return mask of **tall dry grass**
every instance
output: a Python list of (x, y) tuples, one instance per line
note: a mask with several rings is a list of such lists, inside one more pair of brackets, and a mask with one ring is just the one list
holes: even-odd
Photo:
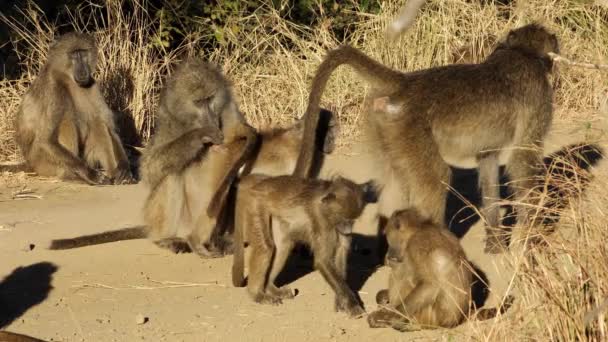
[[(606, 311), (591, 316), (586, 325), (583, 316), (608, 298), (608, 231), (605, 218), (608, 208), (606, 168), (593, 169), (595, 178), (583, 193), (584, 173), (566, 159), (576, 176), (550, 180), (559, 186), (571, 189), (569, 202), (560, 212), (560, 228), (550, 239), (548, 248), (533, 250), (531, 257), (524, 257), (521, 250), (514, 249), (507, 257), (510, 268), (514, 270), (510, 289), (518, 295), (515, 305), (507, 314), (489, 322), (473, 322), (444, 336), (475, 340), (606, 340)], [(514, 1), (510, 7), (484, 3), (488, 1), (432, 0), (427, 2), (415, 25), (395, 43), (388, 43), (384, 35), (388, 22), (404, 1), (387, 1), (380, 15), (360, 13), (359, 22), (349, 41), (383, 63), (402, 70), (411, 70), (445, 64), (454, 49), (470, 43), (480, 49), (488, 38), (503, 36), (508, 30), (533, 21), (546, 25), (558, 35), (563, 55), (576, 60), (608, 63), (608, 9), (578, 1), (556, 0)], [(331, 19), (316, 27), (302, 27), (283, 19), (272, 8), (262, 7), (253, 15), (236, 19), (229, 25), (242, 25), (253, 29), (226, 35), (227, 44), (205, 56), (221, 65), (233, 83), (242, 110), (254, 126), (282, 125), (290, 122), (305, 111), (310, 81), (326, 50), (341, 43), (330, 33)], [(158, 54), (150, 44), (160, 25), (137, 5), (145, 0), (134, 0), (136, 12), (129, 16), (123, 14), (118, 0), (106, 0), (107, 14), (102, 21), (96, 22), (98, 7), (91, 6), (72, 14), (75, 30), (94, 22), (101, 52), (98, 74), (110, 108), (133, 118), (135, 128), (145, 142), (150, 135), (159, 89), (172, 64), (182, 55), (203, 54), (196, 46), (200, 37), (192, 36), (179, 49)], [(573, 134), (581, 134), (588, 140), (604, 146), (607, 111), (608, 79), (606, 71), (557, 67), (554, 120), (568, 123)], [(11, 23), (28, 48), (19, 52), (26, 71), (20, 80), (0, 83), (0, 159), (17, 159), (18, 155), (12, 136), (12, 119), (22, 95), (44, 61), (47, 48), (55, 30), (53, 24), (40, 18), (40, 12), (32, 5), (26, 12), (31, 21), (25, 24)], [(339, 116), (341, 127), (340, 142), (346, 146), (358, 137), (357, 125), (361, 116), (366, 85), (351, 69), (344, 68), (336, 72), (326, 91), (323, 104)], [(537, 261), (533, 269), (528, 261), (532, 259)]]

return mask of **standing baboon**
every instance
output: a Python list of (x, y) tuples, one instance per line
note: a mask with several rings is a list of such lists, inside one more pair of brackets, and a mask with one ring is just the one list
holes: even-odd
[[(70, 33), (61, 37), (51, 45), (46, 63), (38, 76), (24, 96), (16, 118), (16, 140), (26, 160), (23, 170), (31, 170), (42, 176), (57, 176), (63, 179), (83, 181), (90, 184), (120, 184), (133, 182), (126, 154), (114, 129), (113, 114), (105, 102), (93, 76), (97, 60), (97, 49), (93, 37), (85, 34)], [(99, 165), (104, 173), (96, 169)]]
[[(288, 128), (270, 129), (261, 131), (256, 140), (256, 147), (242, 173), (246, 176), (249, 172), (262, 173), (269, 175), (284, 175), (293, 172), (300, 147), (303, 131), (303, 122), (299, 122)], [(217, 184), (224, 171), (234, 160), (244, 148), (246, 141), (241, 139), (225, 143), (220, 146), (213, 146), (205, 151), (200, 162), (187, 173), (196, 173), (198, 184)], [(148, 234), (148, 229), (143, 226), (139, 226), (68, 239), (54, 240), (51, 245), (50, 249), (68, 249), (124, 240), (145, 238)], [(205, 214), (201, 215), (193, 233), (198, 239), (205, 238), (217, 238), (216, 243), (220, 245), (225, 244), (228, 250), (229, 243), (222, 234), (230, 232), (231, 221), (227, 214), (223, 212), (216, 221)], [(323, 111), (324, 124), (318, 126), (321, 131), (319, 137), (323, 139), (322, 152), (329, 153), (333, 150), (335, 125), (329, 111)], [(200, 208), (206, 207), (212, 198), (209, 190), (192, 199), (200, 202)], [(176, 251), (183, 252), (191, 250), (189, 245), (182, 239), (172, 239)], [(213, 224), (217, 225), (220, 229), (213, 235), (208, 227)], [(147, 207), (147, 214), (155, 214), (151, 207)], [(200, 150), (201, 155), (203, 151), (202, 145), (193, 149)], [(160, 198), (163, 194), (155, 194), (156, 198)], [(227, 206), (234, 206), (233, 200)], [(172, 197), (167, 197), (168, 202)]]
[(248, 290), (253, 300), (259, 303), (278, 304), (284, 299), (294, 297), (293, 291), (288, 287), (277, 288), (274, 282), (296, 243), (304, 243), (310, 246), (314, 255), (315, 268), (320, 272), (336, 294), (335, 307), (336, 311), (345, 311), (352, 316), (358, 316), (364, 312), (356, 296), (346, 283), (347, 260), (353, 223), (361, 214), (366, 204), (373, 200), (375, 189), (374, 183), (357, 184), (347, 179), (339, 177), (332, 180), (319, 180), (303, 179), (292, 176), (280, 176), (274, 177), (258, 174), (252, 174), (239, 180), (235, 218), (234, 255), (232, 273), (233, 285), (239, 287), (244, 285), (244, 243), (248, 243), (251, 253), (248, 264)]
[[(552, 90), (548, 77), (553, 63), (547, 53), (559, 51), (556, 37), (540, 25), (532, 24), (510, 31), (505, 40), (480, 64), (452, 65), (405, 73), (391, 69), (373, 60), (355, 48), (343, 46), (330, 52), (319, 67), (312, 84), (301, 152), (293, 175), (308, 176), (314, 153), (314, 135), (320, 98), (331, 74), (340, 64), (349, 64), (374, 84), (372, 109), (365, 126), (372, 145), (384, 165), (388, 164), (401, 192), (401, 207), (416, 207), (438, 224), (444, 224), (446, 186), (450, 180), (450, 165), (468, 168), (478, 165), (480, 169), (480, 179), (488, 228), (485, 251), (496, 254), (509, 246), (506, 232), (493, 229), (499, 225), (499, 211), (492, 205), (498, 197), (498, 159), (506, 152), (511, 152), (506, 168), (512, 179), (516, 180), (516, 196), (520, 199), (535, 186), (534, 176), (539, 174), (543, 140), (552, 122)], [(522, 205), (518, 213), (520, 222), (528, 216)]]
[[(447, 230), (424, 218), (414, 209), (407, 209), (393, 213), (387, 224), (385, 230), (388, 243), (387, 263), (391, 268), (388, 289), (379, 291), (376, 297), (377, 302), (388, 306), (371, 313), (368, 317), (369, 325), (374, 328), (381, 327), (391, 327), (403, 331), (415, 330), (423, 328), (445, 327), (449, 328), (458, 325), (470, 315), (471, 297), (471, 287), (473, 280), (473, 268), (469, 263), (457, 237)], [(494, 308), (478, 310), (476, 315), (477, 319), (487, 319), (495, 316), (498, 310)], [(509, 307), (512, 299), (510, 295), (500, 309), (502, 313)]]

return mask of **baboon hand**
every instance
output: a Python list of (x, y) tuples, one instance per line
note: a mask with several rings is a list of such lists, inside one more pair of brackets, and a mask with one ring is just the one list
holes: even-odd
[(221, 145), (223, 143), (224, 139), (223, 133), (219, 130), (214, 130), (211, 132), (204, 130), (201, 137), (201, 141), (205, 144)]
[(334, 304), (334, 308), (336, 312), (345, 312), (352, 318), (359, 318), (361, 317), (366, 313), (362, 306), (358, 302), (358, 301), (353, 298), (344, 298), (336, 297)]
[(88, 183), (92, 185), (110, 185), (112, 180), (102, 172), (98, 170), (90, 169), (78, 170), (77, 169), (76, 174), (81, 178)]

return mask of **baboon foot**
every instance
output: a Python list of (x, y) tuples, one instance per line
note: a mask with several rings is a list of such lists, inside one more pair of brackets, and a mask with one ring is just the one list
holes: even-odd
[(390, 325), (390, 321), (388, 317), (386, 317), (386, 315), (384, 311), (380, 310), (373, 312), (367, 316), (367, 320), (370, 327), (371, 328), (380, 328), (389, 327)]
[(224, 256), (224, 254), (222, 250), (215, 245), (210, 243), (206, 243), (202, 244), (190, 245), (191, 250), (195, 253), (202, 258), (219, 258)]
[(283, 286), (279, 288), (273, 285), (269, 286), (268, 291), (274, 296), (283, 299), (292, 299), (296, 296), (296, 292), (293, 290), (288, 286)]
[(137, 182), (136, 181), (131, 172), (128, 168), (126, 169), (122, 168), (118, 170), (117, 170), (113, 177), (112, 176), (113, 184), (116, 185), (134, 184)]
[(381, 305), (385, 305), (389, 304), (390, 300), (389, 299), (388, 289), (379, 290), (376, 296), (376, 303)]
[(263, 294), (256, 294), (254, 297), (254, 301), (257, 303), (261, 304), (278, 305), (282, 304), (282, 299), (276, 296), (262, 293)]
[(509, 248), (508, 239), (507, 237), (501, 237), (494, 235), (488, 235), (486, 238), (484, 252), (487, 254), (498, 254), (506, 252)]
[(169, 238), (155, 241), (156, 246), (166, 249), (170, 249), (169, 250), (176, 254), (184, 253), (188, 253), (192, 252), (192, 250), (187, 242), (182, 239), (178, 238)]
[(352, 299), (346, 299), (336, 298), (334, 304), (334, 308), (336, 312), (345, 312), (352, 318), (358, 318), (362, 317), (365, 313), (365, 311), (361, 305), (356, 300)]

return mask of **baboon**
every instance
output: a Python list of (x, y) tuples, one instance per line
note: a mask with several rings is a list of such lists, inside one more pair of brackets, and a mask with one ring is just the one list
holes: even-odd
[[(388, 289), (379, 291), (376, 297), (377, 304), (388, 305), (368, 315), (368, 322), (371, 328), (384, 327), (392, 327), (401, 331), (407, 331), (425, 328), (444, 327), (448, 328), (456, 326), (474, 313), (470, 308), (472, 299), (470, 290), (473, 280), (473, 268), (469, 263), (457, 237), (446, 229), (421, 216), (415, 208), (394, 212), (387, 223), (385, 230), (388, 246), (386, 261), (391, 269)], [(500, 309), (494, 308), (478, 310), (474, 316), (478, 319), (487, 319), (495, 316), (498, 311), (503, 312), (507, 310), (513, 300), (509, 295)]]
[(29, 336), (21, 334), (14, 333), (6, 331), (0, 331), (0, 342), (45, 342), (45, 341)]
[(407, 0), (406, 4), (401, 10), (395, 19), (389, 25), (387, 34), (389, 38), (393, 40), (400, 34), (410, 28), (413, 24), (417, 14), (419, 10), (422, 6), (426, 0)]
[[(278, 128), (262, 130), (258, 135), (254, 151), (245, 166), (241, 171), (243, 176), (251, 172), (262, 173), (273, 176), (291, 173), (295, 166), (303, 131), (303, 122), (299, 121), (289, 128)], [(244, 148), (246, 141), (241, 139), (225, 143), (220, 146), (214, 145), (206, 151), (200, 164), (195, 168), (199, 184), (217, 184), (221, 171), (226, 169)], [(148, 236), (148, 229), (144, 226), (138, 226), (68, 239), (53, 240), (49, 249), (67, 249), (131, 239), (140, 239)], [(201, 215), (199, 223), (196, 227), (200, 232), (197, 236), (209, 236), (210, 232), (209, 225), (214, 224), (220, 228), (212, 238), (219, 238), (220, 241), (213, 241), (219, 245), (227, 244), (225, 252), (229, 251), (230, 240), (226, 241), (222, 234), (231, 232), (231, 219), (226, 215), (230, 213), (227, 207), (227, 212), (221, 214), (219, 218), (215, 221), (205, 215)], [(323, 122), (319, 124), (319, 133), (321, 152), (327, 154), (333, 152), (336, 126), (330, 112), (323, 110), (322, 115)], [(176, 252), (186, 252), (191, 251), (190, 246), (182, 239), (172, 239)], [(199, 194), (196, 200), (201, 203), (199, 207), (205, 207), (210, 201), (210, 194)], [(232, 201), (225, 206), (233, 208), (234, 201)], [(149, 206), (147, 213), (154, 214), (153, 210)]]
[[(107, 105), (93, 76), (96, 67), (98, 51), (93, 36), (77, 33), (67, 33), (52, 44), (48, 53), (48, 60), (24, 96), (16, 117), (16, 140), (27, 162), (21, 168), (25, 171), (33, 171), (42, 176), (56, 176), (66, 180), (84, 181), (89, 184), (121, 184), (134, 182), (127, 157), (114, 128), (113, 113)], [(16, 167), (12, 166), (6, 170), (17, 171)]]
[[(499, 196), (498, 157), (509, 156), (506, 172), (517, 182), (515, 196), (521, 200), (536, 184), (534, 177), (539, 175), (542, 158), (542, 142), (552, 123), (552, 89), (548, 77), (552, 67), (552, 60), (546, 53), (559, 51), (557, 37), (535, 23), (510, 31), (508, 35), (482, 63), (443, 66), (407, 73), (403, 73), (384, 66), (353, 47), (343, 46), (329, 52), (314, 76), (307, 110), (303, 142), (294, 175), (308, 177), (314, 153), (314, 132), (320, 98), (331, 74), (339, 65), (349, 64), (373, 84), (371, 113), (365, 117), (365, 125), (372, 149), (376, 151), (382, 165), (388, 165), (402, 195), (400, 207), (416, 207), (436, 223), (443, 225), (445, 218), (446, 188), (451, 176), (449, 165), (467, 168), (478, 166), (487, 224), (486, 253), (497, 253), (509, 247), (507, 232), (496, 228), (500, 222), (498, 208), (493, 204)], [(520, 223), (528, 216), (522, 205), (518, 212)]]
[(244, 286), (244, 244), (247, 243), (251, 250), (248, 266), (248, 291), (255, 302), (267, 304), (280, 304), (283, 299), (294, 297), (294, 293), (287, 285), (277, 289), (274, 281), (286, 262), (289, 255), (296, 243), (303, 243), (310, 246), (314, 255), (314, 264), (336, 294), (335, 303), (335, 311), (345, 311), (352, 316), (361, 315), (364, 311), (355, 294), (346, 283), (347, 260), (353, 223), (361, 214), (366, 204), (374, 200), (376, 188), (373, 182), (358, 184), (341, 177), (330, 180), (303, 179), (292, 176), (280, 176), (274, 177), (258, 174), (252, 174), (241, 179), (238, 186), (235, 218), (234, 253), (232, 272), (233, 285), (239, 287)]

